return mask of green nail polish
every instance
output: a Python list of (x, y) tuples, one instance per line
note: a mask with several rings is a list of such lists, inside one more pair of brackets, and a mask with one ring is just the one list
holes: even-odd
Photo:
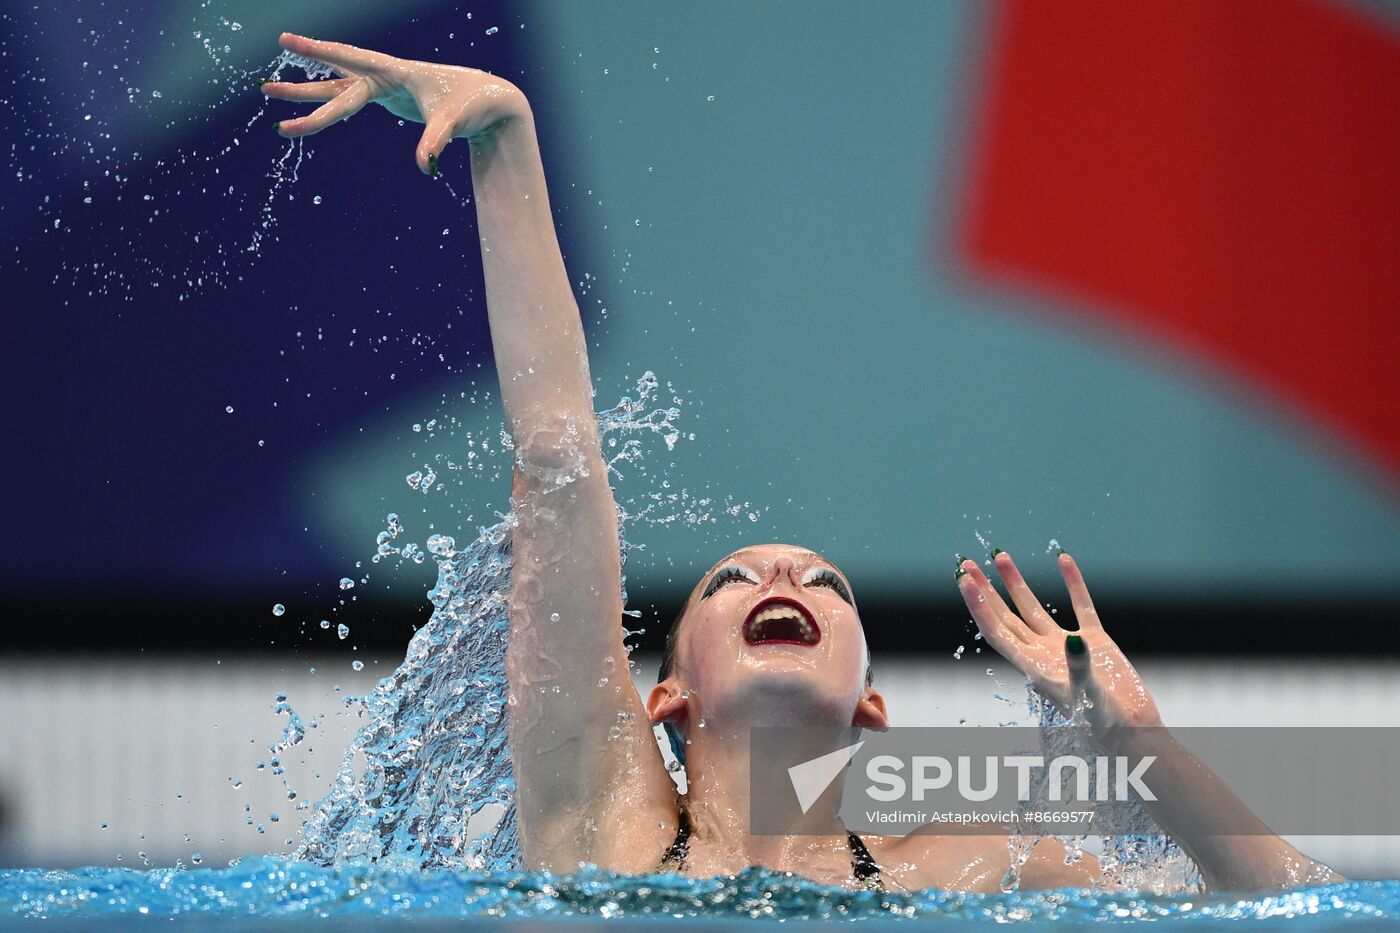
[(259, 88), (268, 82), (268, 79), (264, 78), (258, 78), (256, 83)]
[(438, 166), (437, 155), (430, 153), (428, 157), (429, 174), (435, 178), (438, 174)]
[(1061, 556), (1067, 554), (1067, 551), (1061, 547), (1057, 547), (1057, 556)]
[(278, 121), (273, 124), (273, 128), (275, 132), (280, 132), (281, 127), (282, 125), (282, 121)]
[(1004, 553), (1002, 549), (993, 547), (990, 552), (990, 557), (994, 558), (998, 555)]
[(955, 572), (955, 580), (959, 580), (966, 575), (967, 572), (963, 570), (959, 567)]
[(1085, 654), (1086, 649), (1081, 636), (1074, 634), (1066, 635), (1066, 648), (1069, 655), (1076, 656), (1081, 656)]

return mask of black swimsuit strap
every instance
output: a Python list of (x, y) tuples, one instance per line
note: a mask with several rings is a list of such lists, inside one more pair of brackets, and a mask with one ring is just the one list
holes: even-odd
[[(884, 890), (879, 867), (861, 838), (849, 830), (846, 837), (852, 854), (852, 866), (854, 879), (875, 890)], [(683, 871), (688, 851), (692, 828), (687, 814), (683, 809), (678, 816), (678, 826), (676, 838), (661, 859), (661, 868), (665, 869), (669, 865), (674, 865), (678, 871)]]

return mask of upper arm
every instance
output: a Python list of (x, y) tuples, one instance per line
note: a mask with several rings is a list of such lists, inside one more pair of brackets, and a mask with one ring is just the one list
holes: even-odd
[(618, 862), (626, 854), (653, 848), (636, 838), (657, 835), (656, 854), (664, 850), (666, 827), (674, 834), (676, 796), (643, 705), (631, 679), (627, 650), (623, 641), (618, 518), (590, 411), (541, 419), (532, 429), (517, 431), (517, 468), (513, 485), (517, 524), (513, 530), (508, 669), (512, 697), (510, 735), (523, 849), (529, 867), (571, 872), (581, 860), (627, 871), (634, 866)]

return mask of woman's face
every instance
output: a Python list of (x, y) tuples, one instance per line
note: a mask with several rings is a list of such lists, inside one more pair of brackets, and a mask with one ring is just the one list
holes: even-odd
[(692, 593), (679, 635), (674, 676), (688, 690), (698, 694), (700, 711), (753, 703), (748, 721), (792, 721), (794, 716), (812, 715), (824, 721), (850, 717), (866, 691), (867, 645), (848, 582), (833, 564), (804, 547), (770, 544), (741, 549), (714, 566)]

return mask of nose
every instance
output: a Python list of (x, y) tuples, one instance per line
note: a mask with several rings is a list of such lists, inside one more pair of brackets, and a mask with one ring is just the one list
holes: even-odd
[(788, 556), (783, 556), (775, 560), (770, 571), (769, 577), (764, 583), (770, 588), (777, 585), (778, 581), (786, 577), (792, 585), (801, 587), (793, 561)]

